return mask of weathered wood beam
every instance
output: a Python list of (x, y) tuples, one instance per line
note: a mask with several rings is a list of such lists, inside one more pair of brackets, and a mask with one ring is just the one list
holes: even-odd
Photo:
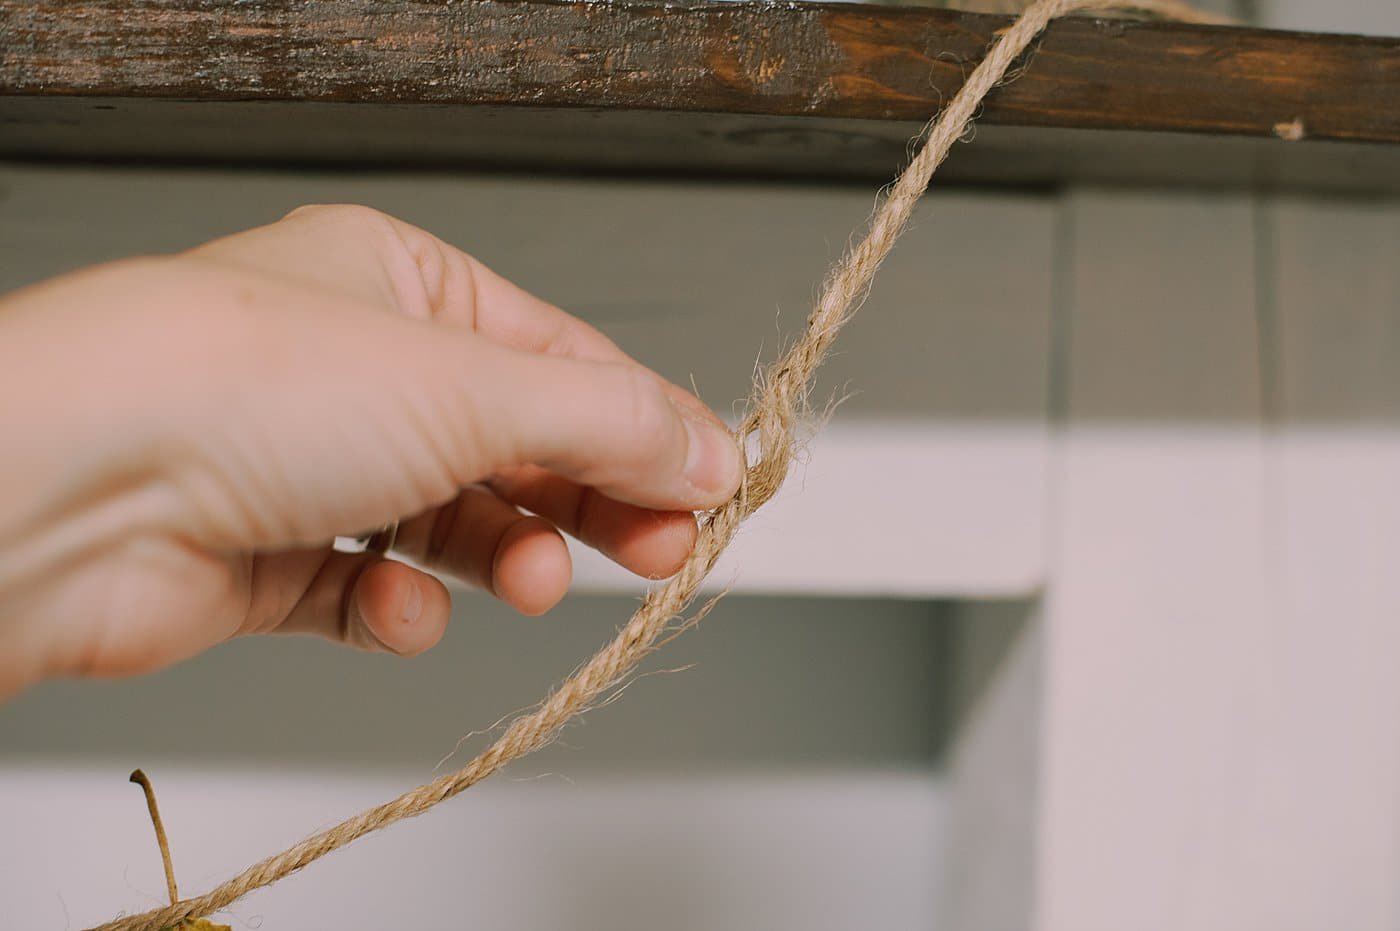
[[(467, 161), (574, 167), (868, 176), (889, 174), (912, 131), (947, 99), (1008, 19), (936, 9), (813, 3), (614, 3), (531, 0), (252, 0), (0, 0), (0, 154), (302, 160)], [(1398, 164), (1387, 144), (1400, 143), (1400, 40), (1086, 18), (1055, 22), (1033, 52), (1034, 67), (988, 99), (981, 125), (1059, 132), (1011, 134), (1005, 147), (1025, 151), (1026, 165), (985, 178), (994, 181), (1124, 174), (1127, 181), (1163, 173), (1089, 164), (1105, 156), (1179, 164), (1183, 148), (1205, 163), (1232, 151), (1178, 140), (1099, 151), (1102, 133), (1063, 135), (1070, 130), (1252, 137), (1265, 144), (1237, 147), (1250, 177), (1239, 180), (1239, 166), (1198, 181), (1238, 184), (1289, 176), (1288, 161), (1321, 161), (1315, 183), (1350, 172), (1354, 184), (1381, 184)], [(1032, 169), (1042, 143), (1061, 166), (1050, 172)], [(607, 152), (621, 144), (646, 147), (646, 157)], [(1289, 146), (1315, 149), (1307, 159), (1281, 153)]]

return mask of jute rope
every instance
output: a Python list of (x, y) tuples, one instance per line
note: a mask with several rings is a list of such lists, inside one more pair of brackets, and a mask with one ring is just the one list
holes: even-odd
[(552, 741), (562, 727), (622, 682), (666, 635), (697, 621), (680, 618), (743, 521), (772, 498), (787, 475), (797, 440), (796, 429), (806, 412), (812, 378), (840, 330), (866, 298), (876, 272), (907, 225), (915, 205), (954, 143), (962, 137), (982, 101), (1007, 75), (1013, 63), (1053, 19), (1076, 11), (1126, 9), (1187, 21), (1220, 21), (1175, 0), (1038, 0), (999, 37), (948, 106), (920, 133), (926, 140), (869, 220), (865, 236), (833, 267), (810, 314), (802, 337), (756, 378), (738, 437), (756, 450), (737, 496), (705, 517), (696, 546), (678, 574), (650, 593), (614, 639), (559, 685), (533, 710), (514, 719), (494, 743), (465, 766), (323, 831), (252, 866), (204, 895), (105, 924), (91, 931), (155, 931), (219, 911), (250, 892), (269, 885), (365, 835), (423, 813)]

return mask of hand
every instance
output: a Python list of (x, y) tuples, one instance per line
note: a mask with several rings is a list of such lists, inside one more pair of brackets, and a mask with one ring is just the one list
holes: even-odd
[(719, 505), (736, 491), (742, 466), (736, 443), (719, 419), (694, 397), (631, 360), (595, 329), (527, 294), (425, 232), (363, 207), (312, 207), (270, 225), (169, 257), (131, 260), (84, 271), (18, 292), (0, 303), (0, 605), (0, 696), (50, 675), (128, 675), (158, 668), (242, 633), (313, 632), (357, 646), (414, 655), (439, 641), (449, 617), (449, 593), (435, 577), (377, 555), (334, 552), (329, 541), (401, 519), (398, 553), (473, 583), (527, 614), (544, 613), (564, 595), (572, 572), (561, 529), (648, 578), (676, 571), (696, 538), (695, 510)]

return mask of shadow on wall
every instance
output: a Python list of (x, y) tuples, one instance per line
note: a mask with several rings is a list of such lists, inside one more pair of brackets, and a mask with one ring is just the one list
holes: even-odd
[[(307, 638), (260, 638), (234, 641), (180, 666), (137, 680), (98, 683), (54, 682), (27, 693), (0, 712), (0, 744), (5, 755), (129, 757), (133, 764), (168, 757), (302, 764), (343, 761), (372, 766), (432, 767), (463, 734), (531, 703), (613, 633), (635, 605), (628, 597), (574, 596), (545, 619), (524, 619), (482, 595), (458, 593), (455, 619), (441, 647), (411, 661), (352, 652)], [(522, 766), (517, 775), (603, 766), (686, 769), (818, 763), (886, 767), (920, 766), (933, 759), (940, 740), (930, 712), (949, 664), (949, 626), (936, 622), (940, 606), (919, 602), (733, 597), (717, 613), (653, 658), (622, 700), (587, 716), (556, 745)], [(480, 735), (462, 744), (461, 758), (486, 740)]]
[[(118, 757), (133, 766), (171, 757), (259, 764), (274, 761), (299, 766), (341, 761), (365, 767), (430, 768), (466, 733), (530, 703), (613, 633), (635, 603), (621, 596), (573, 596), (545, 619), (522, 619), (485, 596), (458, 592), (455, 619), (442, 646), (412, 661), (351, 652), (308, 638), (259, 638), (234, 641), (185, 664), (142, 679), (103, 683), (57, 682), (30, 691), (0, 711), (0, 746), (5, 757)], [(653, 657), (622, 699), (567, 729), (560, 743), (517, 767), (516, 776), (597, 769), (694, 770), (804, 766), (888, 769), (922, 768), (935, 764), (957, 719), (974, 713), (977, 693), (996, 675), (996, 657), (976, 656), (957, 673), (960, 637), (954, 604), (912, 601), (732, 596), (706, 621)], [(1008, 602), (1007, 638), (1026, 612)], [(463, 743), (458, 760), (485, 742), (480, 734)]]

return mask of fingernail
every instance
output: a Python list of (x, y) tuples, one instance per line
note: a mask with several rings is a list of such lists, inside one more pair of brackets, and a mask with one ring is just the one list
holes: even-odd
[(417, 584), (411, 584), (401, 612), (404, 621), (410, 623), (415, 622), (420, 616), (423, 605), (423, 596), (421, 590)]
[(741, 465), (737, 444), (729, 432), (682, 410), (682, 419), (688, 435), (688, 446), (685, 477), (696, 489), (706, 495), (721, 499), (733, 494), (739, 486)]

